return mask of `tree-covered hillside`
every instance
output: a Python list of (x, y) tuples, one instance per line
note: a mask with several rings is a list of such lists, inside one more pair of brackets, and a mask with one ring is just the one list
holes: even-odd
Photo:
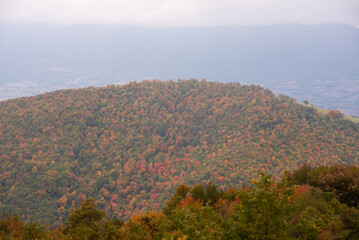
[(359, 235), (359, 211), (358, 206), (359, 188), (359, 169), (354, 166), (336, 166), (313, 168), (309, 165), (304, 165), (292, 173), (285, 171), (285, 177), (280, 181), (275, 181), (272, 176), (263, 174), (259, 180), (251, 179), (251, 185), (239, 189), (231, 188), (219, 190), (214, 183), (209, 182), (205, 185), (197, 184), (192, 187), (183, 184), (178, 186), (175, 192), (166, 204), (163, 210), (155, 211), (151, 210), (138, 214), (132, 215), (128, 221), (117, 219), (107, 219), (104, 211), (98, 209), (93, 198), (86, 199), (76, 209), (72, 209), (64, 224), (56, 228), (47, 229), (32, 220), (24, 222), (20, 220), (16, 214), (12, 216), (5, 214), (0, 218), (0, 239), (11, 239), (82, 240), (86, 239), (91, 240), (105, 239), (112, 240), (168, 240), (172, 239), (211, 240), (233, 240), (237, 239), (250, 240), (287, 240), (292, 239), (309, 240), (357, 240)]
[(257, 86), (243, 86), (239, 84), (225, 84), (194, 80), (182, 81), (147, 81), (119, 86), (58, 91), (37, 96), (0, 102), (0, 211), (19, 214), (24, 219), (31, 217), (42, 222), (60, 224), (68, 215), (70, 209), (86, 198), (93, 197), (100, 209), (104, 209), (109, 217), (128, 218), (131, 214), (151, 209), (159, 209), (180, 184), (206, 184), (209, 180), (224, 188), (241, 186), (262, 171), (279, 176), (286, 169), (291, 170), (305, 163), (310, 163), (314, 166), (331, 164), (358, 165), (359, 125), (348, 121), (319, 114), (312, 108), (297, 104), (295, 100), (285, 96), (276, 97), (271, 91)]

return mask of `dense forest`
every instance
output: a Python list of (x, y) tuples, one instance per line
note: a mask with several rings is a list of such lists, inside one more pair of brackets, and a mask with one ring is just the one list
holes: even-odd
[(259, 180), (252, 179), (250, 186), (246, 186), (239, 189), (233, 188), (219, 190), (214, 183), (209, 182), (205, 185), (197, 184), (192, 187), (180, 184), (162, 211), (149, 210), (140, 214), (135, 214), (126, 222), (119, 219), (106, 219), (106, 213), (97, 207), (93, 198), (84, 200), (77, 209), (72, 209), (64, 224), (57, 228), (49, 229), (31, 220), (27, 222), (21, 221), (17, 215), (10, 216), (5, 214), (0, 221), (0, 239), (47, 239), (66, 240), (129, 239), (133, 240), (156, 239), (160, 240), (181, 239), (240, 239), (253, 240), (257, 239), (270, 240), (286, 239), (337, 240), (357, 240), (359, 235), (359, 169), (354, 166), (345, 167), (340, 165), (325, 167), (313, 168), (307, 164), (292, 172), (286, 172), (281, 181), (275, 181), (273, 176), (262, 174)]
[[(122, 86), (92, 87), (75, 90), (62, 90), (32, 97), (21, 98), (0, 102), (0, 212), (6, 212), (11, 216), (16, 213), (20, 221), (38, 221), (42, 224), (48, 224), (55, 228), (62, 226), (71, 216), (70, 211), (87, 199), (93, 198), (92, 204), (104, 211), (109, 218), (127, 220), (139, 215), (138, 221), (147, 214), (155, 214), (154, 218), (161, 219), (165, 213), (155, 212), (170, 203), (180, 184), (208, 186), (209, 181), (225, 192), (232, 187), (239, 189), (263, 172), (275, 176), (275, 180), (279, 180), (284, 170), (291, 171), (307, 163), (315, 167), (323, 165), (358, 165), (359, 125), (343, 119), (321, 114), (311, 107), (296, 103), (295, 99), (282, 95), (276, 96), (269, 90), (256, 85), (244, 86), (237, 83), (227, 84), (194, 80), (132, 82)], [(184, 205), (193, 203), (176, 214), (196, 211), (205, 217), (221, 220), (202, 200), (188, 200), (186, 195)], [(129, 221), (124, 227), (133, 227)], [(267, 181), (272, 182), (265, 177), (259, 182)], [(306, 217), (312, 222), (309, 211)]]

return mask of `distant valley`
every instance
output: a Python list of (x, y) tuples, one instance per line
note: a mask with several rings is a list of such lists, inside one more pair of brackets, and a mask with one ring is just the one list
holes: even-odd
[(347, 114), (359, 116), (359, 30), (346, 25), (315, 25), (311, 26), (295, 25), (285, 25), (242, 27), (200, 27), (178, 28), (150, 28), (115, 26), (62, 26), (2, 24), (0, 28), (0, 100), (32, 95), (61, 89), (91, 86), (104, 86), (111, 83), (124, 84), (132, 80), (158, 79), (169, 80), (197, 78), (223, 82), (239, 82), (243, 84), (258, 84), (273, 91), (277, 94), (284, 94), (295, 98), (299, 101), (307, 100), (312, 104), (325, 109), (338, 109)]

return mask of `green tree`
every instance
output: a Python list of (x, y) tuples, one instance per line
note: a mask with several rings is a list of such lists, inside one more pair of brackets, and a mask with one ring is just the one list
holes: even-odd
[(43, 226), (42, 226), (37, 222), (33, 222), (32, 217), (30, 221), (30, 222), (26, 224), (23, 230), (23, 239), (30, 240), (42, 239), (45, 235), (45, 231)]
[(129, 221), (120, 229), (119, 234), (119, 239), (153, 239), (154, 237), (159, 231), (166, 216), (161, 212), (149, 211), (138, 215), (133, 215)]
[(251, 180), (255, 187), (252, 189), (243, 189), (239, 194), (239, 198), (241, 199), (241, 203), (235, 206), (234, 212), (229, 220), (227, 227), (228, 229), (228, 239), (261, 239), (265, 240), (278, 239), (288, 239), (288, 230), (290, 229), (289, 218), (294, 209), (293, 199), (294, 193), (293, 189), (287, 186), (287, 182), (284, 180), (276, 184), (271, 176), (262, 174), (260, 181)]
[(217, 190), (217, 186), (214, 183), (210, 182), (209, 182), (206, 187), (206, 192), (205, 197), (206, 203), (213, 206), (220, 198), (221, 197), (221, 193)]
[(104, 221), (105, 216), (106, 216), (105, 212), (98, 209), (95, 203), (95, 199), (91, 198), (81, 203), (77, 209), (71, 211), (67, 220), (65, 223), (64, 233), (71, 235), (75, 239), (89, 239), (87, 240), (95, 239), (99, 239), (101, 235), (101, 226)]
[(191, 192), (191, 196), (192, 194), (193, 199), (197, 200), (201, 200), (204, 201), (206, 197), (206, 194), (204, 186), (201, 184), (197, 184), (192, 188)]
[(170, 214), (172, 210), (176, 208), (177, 204), (179, 204), (181, 200), (183, 200), (190, 191), (190, 187), (186, 185), (182, 184), (176, 188), (176, 192), (175, 193), (167, 203), (166, 206), (163, 211), (166, 215), (168, 215)]
[(176, 208), (167, 218), (162, 230), (158, 235), (159, 239), (223, 239), (224, 236), (223, 221), (216, 213), (211, 206), (203, 206), (199, 201), (195, 201), (180, 207)]
[(302, 240), (317, 239), (321, 232), (320, 226), (323, 224), (322, 218), (320, 218), (318, 211), (313, 207), (312, 206), (308, 206), (301, 214), (298, 221), (295, 225), (294, 227), (294, 231), (291, 235), (298, 239)]

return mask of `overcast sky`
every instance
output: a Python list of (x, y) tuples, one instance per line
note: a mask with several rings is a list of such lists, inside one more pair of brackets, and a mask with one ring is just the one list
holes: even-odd
[(359, 0), (0, 0), (0, 22), (35, 22), (57, 24), (116, 24), (159, 27), (166, 26), (240, 25), (273, 24), (286, 24), (290, 23), (307, 24), (336, 23), (344, 23), (359, 27)]

